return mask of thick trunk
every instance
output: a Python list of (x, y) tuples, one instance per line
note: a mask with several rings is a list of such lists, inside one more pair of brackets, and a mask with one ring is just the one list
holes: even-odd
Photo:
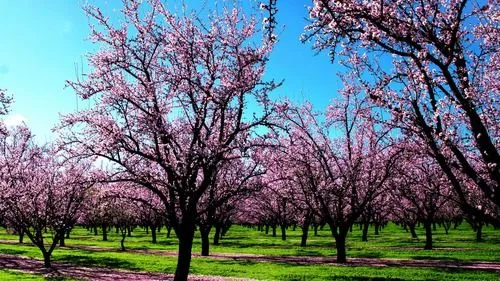
[(22, 244), (23, 244), (24, 236), (24, 230), (21, 229), (19, 232), (19, 243)]
[(269, 232), (269, 225), (266, 224), (265, 231), (266, 236)]
[(127, 235), (128, 237), (132, 237), (132, 228), (131, 227), (127, 227)]
[(51, 266), (51, 253), (47, 252), (48, 251), (43, 251), (44, 265), (45, 268), (50, 268)]
[(346, 255), (346, 238), (344, 234), (340, 233), (339, 233), (335, 238), (337, 253), (337, 263), (345, 263), (347, 262)]
[(281, 239), (284, 241), (286, 241), (286, 227), (283, 223), (280, 227), (281, 227)]
[(367, 242), (368, 240), (367, 235), (368, 237), (369, 224), (368, 222), (364, 222), (363, 225), (362, 236), (362, 240), (363, 242)]
[(432, 223), (429, 221), (425, 221), (424, 224), (425, 232), (426, 236), (426, 240), (424, 249), (430, 250), (433, 248), (432, 233)]
[(200, 227), (200, 232), (202, 243), (201, 257), (202, 256), (209, 256), (209, 250), (210, 246), (209, 239), (210, 228), (207, 229), (207, 227)]
[(65, 247), (65, 238), (64, 233), (63, 236), (62, 234), (59, 242), (59, 246), (61, 247)]
[(221, 232), (221, 227), (218, 225), (215, 226), (215, 231), (213, 244), (215, 245), (219, 245), (220, 236)]
[(94, 235), (97, 236), (98, 234), (97, 226), (95, 226), (93, 227), (94, 231)]
[(308, 235), (309, 227), (309, 225), (307, 221), (303, 226), (302, 229), (302, 233), (301, 242), (300, 246), (302, 247), (306, 247)]
[(152, 243), (155, 244), (157, 243), (157, 230), (156, 226), (151, 226), (151, 227)]
[(194, 221), (191, 225), (180, 225), (184, 229), (177, 231), (179, 242), (178, 254), (178, 258), (174, 281), (187, 281), (190, 267), (192, 246), (193, 242), (194, 234)]
[(479, 223), (477, 226), (476, 233), (476, 241), (479, 242), (483, 241), (482, 237), (482, 233), (483, 223)]
[(272, 228), (272, 237), (276, 237), (276, 230), (277, 226), (275, 225), (273, 225)]
[(373, 234), (378, 235), (379, 235), (380, 224), (379, 223), (375, 223), (374, 225), (375, 229), (375, 233)]
[(108, 240), (107, 235), (107, 227), (106, 225), (102, 225), (102, 229), (103, 241), (107, 241)]

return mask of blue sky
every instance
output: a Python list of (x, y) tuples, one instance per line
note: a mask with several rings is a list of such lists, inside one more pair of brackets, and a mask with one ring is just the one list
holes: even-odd
[[(55, 138), (50, 128), (57, 124), (60, 114), (76, 111), (77, 100), (71, 89), (64, 89), (65, 81), (76, 77), (75, 65), (85, 64), (85, 55), (96, 48), (87, 39), (89, 33), (88, 20), (81, 8), (85, 2), (81, 0), (72, 1), (68, 0), (0, 0), (0, 88), (5, 89), (14, 96), (15, 102), (11, 109), (11, 113), (5, 119), (7, 124), (14, 124), (24, 120), (42, 142)], [(285, 96), (292, 100), (299, 102), (305, 99), (311, 100), (316, 107), (324, 108), (330, 99), (334, 97), (339, 83), (337, 76), (338, 64), (331, 64), (327, 54), (316, 55), (309, 44), (303, 44), (298, 40), (306, 23), (307, 8), (311, 0), (281, 0), (279, 4), (279, 24), (284, 26), (279, 29), (279, 43), (272, 54), (266, 73), (266, 78), (279, 80), (284, 79), (284, 84), (273, 96), (280, 98)], [(108, 11), (113, 11), (116, 1), (95, 1), (94, 3)], [(202, 0), (187, 0), (187, 6), (197, 7)], [(79, 106), (84, 107), (85, 103), (79, 100)]]

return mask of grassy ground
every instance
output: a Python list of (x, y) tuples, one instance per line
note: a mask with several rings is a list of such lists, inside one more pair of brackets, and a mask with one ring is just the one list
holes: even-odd
[[(496, 273), (477, 271), (435, 269), (354, 267), (323, 265), (300, 265), (281, 263), (226, 260), (218, 260), (207, 258), (194, 258), (191, 272), (196, 274), (244, 277), (266, 280), (332, 280), (333, 276), (337, 280), (498, 280), (500, 275)], [(369, 236), (369, 242), (360, 242), (360, 231), (355, 228), (348, 239), (348, 257), (398, 258), (413, 259), (440, 259), (456, 261), (500, 261), (500, 233), (489, 228), (484, 230), (485, 242), (474, 242), (475, 235), (465, 223), (456, 230), (451, 230), (447, 236), (440, 227), (435, 234), (435, 250), (420, 250), (423, 246), (423, 240), (412, 240), (405, 231), (394, 225), (390, 225), (377, 236), (373, 235)], [(281, 241), (280, 237), (274, 237), (258, 231), (237, 226), (230, 229), (220, 246), (211, 246), (212, 253), (238, 253), (272, 255), (335, 256), (335, 251), (331, 237), (327, 229), (320, 231), (317, 237), (311, 236), (308, 247), (304, 249), (298, 247), (301, 233), (299, 228), (295, 231), (289, 231), (287, 241)], [(89, 266), (99, 266), (156, 272), (173, 272), (176, 261), (174, 257), (158, 256), (126, 252), (102, 252), (71, 249), (55, 249), (54, 260)], [(128, 237), (125, 243), (128, 249), (147, 249), (176, 250), (177, 246), (175, 237), (169, 239), (165, 237), (165, 230), (158, 234), (158, 244), (152, 244), (148, 235), (141, 229), (135, 229), (132, 237)], [(66, 245), (89, 245), (119, 249), (119, 237), (112, 231), (109, 235), (109, 241), (101, 241), (101, 235), (96, 236), (84, 229), (78, 228), (71, 233), (71, 239), (66, 240)], [(21, 255), (42, 258), (37, 248), (28, 246), (0, 244), (0, 253)], [(17, 240), (17, 236), (7, 234), (4, 230), (0, 230), (0, 239), (9, 240)], [(194, 252), (200, 252), (199, 238), (195, 239)], [(423, 238), (423, 231), (419, 229), (419, 236)], [(0, 272), (0, 280), (4, 280), (2, 274), (9, 274)]]

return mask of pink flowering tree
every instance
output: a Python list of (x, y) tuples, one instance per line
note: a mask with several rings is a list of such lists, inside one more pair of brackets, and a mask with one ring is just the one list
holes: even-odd
[[(35, 144), (31, 132), (25, 127), (16, 127), (5, 136), (0, 139), (1, 156), (0, 187), (1, 210), (4, 214), (8, 225), (17, 229), (28, 236), (32, 243), (38, 247), (43, 255), (45, 267), (51, 267), (51, 255), (56, 246), (63, 237), (76, 223), (81, 214), (81, 209), (86, 198), (86, 191), (95, 183), (88, 162), (75, 162), (69, 159), (63, 154), (51, 147), (42, 147)], [(46, 230), (50, 231), (47, 236)]]
[[(98, 23), (92, 30), (91, 39), (99, 46), (99, 50), (88, 58), (92, 71), (82, 80), (67, 82), (81, 98), (94, 100), (92, 108), (64, 117), (61, 126), (72, 154), (82, 157), (97, 156), (109, 163), (111, 181), (127, 181), (152, 191), (165, 206), (165, 217), (174, 229), (179, 241), (179, 252), (175, 280), (186, 280), (189, 272), (192, 245), (200, 201), (215, 182), (219, 166), (242, 155), (255, 144), (250, 141), (259, 127), (267, 124), (272, 108), (267, 105), (269, 92), (277, 86), (274, 82), (265, 82), (261, 80), (272, 43), (258, 38), (257, 19), (243, 15), (240, 9), (226, 9), (220, 15), (210, 14), (210, 22), (205, 23), (194, 15), (178, 16), (172, 13), (158, 0), (145, 1), (141, 4), (137, 1), (123, 0), (121, 25), (114, 25), (97, 7), (86, 7), (86, 13)], [(252, 111), (248, 107), (249, 102), (256, 105)]]
[(411, 213), (410, 219), (413, 217), (424, 224), (426, 238), (424, 248), (429, 250), (433, 248), (432, 230), (432, 224), (435, 224), (441, 213), (445, 209), (447, 205), (451, 204), (454, 196), (453, 192), (448, 180), (432, 158), (425, 154), (415, 151), (419, 147), (414, 147), (414, 151), (407, 149), (404, 156), (398, 164), (398, 176), (392, 179), (393, 188), (391, 190), (394, 200), (404, 205), (400, 207)]
[(346, 262), (346, 239), (349, 229), (361, 216), (370, 202), (387, 190), (387, 183), (393, 172), (399, 151), (393, 148), (393, 142), (388, 131), (382, 127), (375, 124), (372, 117), (373, 113), (367, 105), (366, 101), (351, 92), (357, 90), (347, 85), (343, 92), (345, 98), (333, 102), (325, 114), (314, 112), (310, 103), (300, 107), (295, 107), (285, 103), (280, 106), (283, 127), (287, 137), (277, 136), (277, 141), (284, 149), (282, 153), (284, 163), (290, 161), (289, 167), (294, 167), (292, 172), (285, 179), (289, 178), (291, 185), (305, 204), (309, 205), (314, 214), (322, 218), (330, 227), (332, 235), (336, 242), (337, 254), (337, 262), (342, 263)]
[(216, 226), (215, 241), (220, 238), (222, 227), (226, 225), (224, 210), (229, 211), (227, 203), (231, 201), (235, 201), (253, 195), (261, 189), (262, 185), (259, 177), (264, 173), (262, 166), (248, 155), (247, 157), (238, 157), (234, 160), (226, 162), (218, 169), (214, 183), (209, 187), (207, 191), (201, 198), (198, 207), (199, 218), (197, 223), (200, 231), (202, 242), (202, 247), (201, 256), (209, 256), (209, 235), (213, 226)]
[[(499, 171), (500, 159), (498, 150), (499, 130), (498, 81), (499, 71), (498, 66), (500, 55), (498, 45), (500, 34), (498, 27), (499, 9), (495, 2), (489, 1), (371, 1), (353, 0), (347, 1), (313, 0), (313, 5), (310, 9), (311, 24), (307, 26), (303, 40), (313, 39), (316, 50), (329, 50), (334, 57), (340, 57), (341, 63), (356, 73), (363, 88), (373, 103), (387, 110), (391, 118), (387, 122), (402, 129), (402, 133), (419, 137), (428, 148), (460, 200), (460, 205), (465, 212), (496, 225), (500, 224), (499, 213), (485, 213), (471, 202), (468, 193), (479, 191), (496, 206), (500, 206), (500, 176)], [(463, 177), (467, 178), (464, 185)]]

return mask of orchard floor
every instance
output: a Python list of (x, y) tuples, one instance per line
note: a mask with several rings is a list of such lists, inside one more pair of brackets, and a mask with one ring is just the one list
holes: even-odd
[[(483, 242), (475, 242), (475, 233), (465, 224), (447, 234), (439, 226), (434, 234), (434, 250), (423, 250), (423, 229), (418, 230), (420, 240), (414, 240), (400, 227), (390, 224), (377, 236), (370, 229), (369, 242), (361, 242), (361, 232), (355, 227), (348, 237), (348, 265), (335, 265), (335, 247), (328, 228), (321, 230), (316, 237), (311, 230), (307, 248), (299, 248), (301, 232), (300, 228), (288, 230), (287, 241), (282, 241), (279, 232), (277, 237), (252, 229), (234, 225), (218, 246), (211, 246), (211, 257), (201, 257), (197, 255), (201, 250), (199, 236), (195, 240), (191, 272), (194, 280), (235, 280), (222, 277), (264, 280), (483, 280), (500, 280), (500, 231), (489, 228), (484, 229)], [(41, 268), (40, 251), (28, 243), (21, 245), (17, 243), (18, 236), (8, 234), (4, 229), (0, 229), (0, 280), (162, 280), (169, 279), (175, 268), (176, 237), (166, 238), (165, 228), (158, 235), (158, 244), (152, 244), (150, 235), (138, 227), (125, 241), (126, 251), (120, 251), (118, 234), (113, 231), (108, 235), (108, 241), (103, 241), (100, 235), (95, 236), (84, 228), (77, 228), (72, 231), (70, 239), (66, 239), (66, 246), (55, 250), (53, 256), (56, 271), (48, 272)]]

